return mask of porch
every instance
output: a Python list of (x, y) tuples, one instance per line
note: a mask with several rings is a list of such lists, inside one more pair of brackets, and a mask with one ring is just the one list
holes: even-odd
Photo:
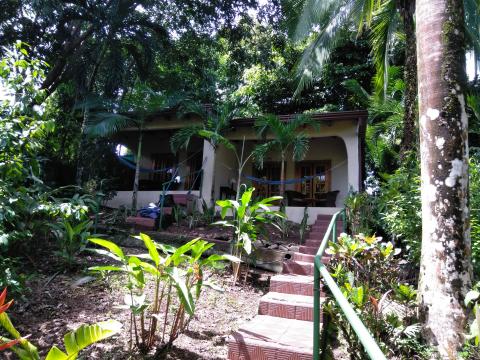
[[(320, 130), (306, 129), (310, 140), (309, 149), (303, 161), (293, 162), (291, 154), (287, 155), (284, 170), (286, 212), (290, 221), (300, 222), (303, 217), (304, 207), (308, 207), (309, 223), (313, 223), (319, 215), (331, 215), (344, 205), (345, 198), (350, 190), (357, 191), (361, 188), (363, 165), (363, 147), (364, 115), (355, 117), (352, 113), (315, 114), (323, 122)], [(182, 151), (175, 155), (170, 152), (169, 140), (178, 127), (165, 128), (152, 124), (145, 130), (142, 155), (140, 163), (143, 170), (140, 175), (138, 199), (138, 208), (158, 202), (165, 183), (169, 183), (167, 194), (192, 194), (210, 204), (221, 198), (234, 197), (238, 180), (238, 165), (234, 152), (221, 146), (214, 150), (208, 141), (201, 139), (192, 139), (187, 151)], [(260, 170), (250, 159), (244, 167), (241, 182), (256, 188), (257, 197), (268, 197), (280, 194), (281, 165), (279, 153), (271, 153)], [(256, 145), (260, 143), (248, 119), (238, 119), (228, 137), (240, 153), (244, 140), (245, 144), (244, 154), (250, 154)], [(112, 207), (127, 206), (131, 204), (134, 171), (129, 169), (124, 171), (116, 196), (106, 204)], [(117, 142), (128, 149), (133, 165), (139, 136), (135, 131), (126, 131), (118, 135)]]

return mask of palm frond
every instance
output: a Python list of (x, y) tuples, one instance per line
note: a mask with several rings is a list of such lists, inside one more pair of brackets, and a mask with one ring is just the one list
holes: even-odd
[(395, 39), (396, 29), (398, 28), (399, 18), (397, 13), (396, 2), (392, 0), (385, 1), (374, 15), (370, 40), (372, 47), (372, 54), (376, 70), (376, 73), (374, 82), (376, 95), (381, 99), (385, 97), (387, 89), (388, 80), (389, 58), (390, 49)]
[(300, 161), (304, 159), (309, 149), (309, 144), (310, 142), (308, 137), (304, 134), (298, 134), (295, 138), (293, 144), (293, 151), (292, 153), (294, 162), (295, 161)]
[(337, 5), (332, 4), (328, 10), (324, 13), (322, 18), (319, 23), (324, 24), (315, 35), (313, 39), (305, 50), (300, 60), (296, 66), (295, 71), (298, 84), (293, 97), (298, 97), (301, 92), (311, 84), (316, 76), (319, 75), (324, 65), (328, 60), (332, 51), (343, 38), (342, 30), (348, 23), (352, 5), (350, 2), (343, 6), (337, 6), (344, 2), (338, 2)]
[(279, 143), (274, 140), (267, 142), (256, 146), (253, 151), (252, 154), (253, 159), (259, 168), (262, 169), (267, 155), (269, 152), (276, 148), (278, 148), (278, 144)]
[(219, 145), (223, 145), (224, 146), (228, 149), (234, 151), (232, 150), (236, 150), (235, 145), (231, 142), (227, 138), (216, 132), (202, 129), (202, 130), (198, 131), (199, 136), (209, 140), (213, 147), (215, 148)]
[(370, 96), (367, 92), (360, 84), (357, 80), (353, 79), (349, 79), (342, 82), (343, 86), (355, 96), (358, 101), (361, 105), (361, 106), (366, 107), (369, 105), (370, 100)]
[(85, 133), (91, 136), (100, 137), (106, 137), (111, 135), (121, 130), (129, 127), (138, 126), (137, 122), (131, 117), (126, 115), (116, 113), (102, 112), (98, 112), (90, 115), (86, 124)]
[(196, 136), (200, 136), (199, 133), (204, 128), (200, 125), (191, 125), (193, 126), (188, 126), (180, 129), (171, 137), (170, 142), (170, 146), (173, 153), (177, 153), (181, 149), (188, 149), (189, 144), (192, 138)]

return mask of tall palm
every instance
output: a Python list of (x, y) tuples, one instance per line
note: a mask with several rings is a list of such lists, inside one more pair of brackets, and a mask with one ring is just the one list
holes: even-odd
[(213, 110), (209, 110), (205, 106), (198, 104), (186, 103), (182, 112), (185, 114), (195, 114), (201, 118), (201, 123), (184, 127), (176, 132), (172, 137), (170, 141), (171, 150), (175, 153), (182, 149), (188, 149), (190, 142), (193, 138), (202, 138), (207, 140), (212, 148), (212, 164), (214, 171), (212, 172), (211, 201), (214, 202), (215, 176), (215, 165), (216, 151), (221, 144), (228, 149), (234, 151), (236, 150), (235, 146), (231, 141), (227, 139), (225, 135), (231, 128), (231, 122), (238, 112), (232, 104), (225, 104), (220, 106)]
[(464, 300), (471, 283), (471, 251), (468, 194), (468, 119), (465, 107), (465, 39), (464, 8), (461, 4), (440, 0), (417, 0), (416, 14), (417, 18), (416, 28), (418, 44), (417, 62), (418, 66), (419, 92), (421, 177), (422, 223), (422, 240), (419, 283), (418, 287), (419, 313), (424, 326), (423, 332), (428, 344), (435, 347), (441, 359), (457, 359), (464, 342), (464, 331), (467, 318)]
[(416, 72), (416, 47), (414, 19), (415, 0), (351, 0), (333, 1), (303, 0), (304, 6), (296, 27), (296, 36), (298, 40), (310, 36), (314, 28), (318, 27), (316, 34), (305, 51), (298, 65), (298, 72), (299, 82), (296, 92), (297, 96), (301, 90), (308, 85), (328, 60), (331, 51), (353, 25), (357, 28), (359, 36), (366, 27), (370, 29), (370, 40), (372, 48), (372, 55), (376, 69), (375, 87), (377, 96), (382, 99), (386, 94), (388, 77), (389, 51), (393, 43), (399, 39), (399, 32), (404, 33), (405, 45), (405, 61), (404, 74), (406, 86), (404, 99), (405, 103), (405, 110), (403, 119), (404, 135), (402, 139), (402, 151), (411, 148), (415, 140), (416, 104), (417, 83)]
[(284, 197), (285, 189), (285, 163), (290, 150), (294, 161), (300, 161), (304, 159), (309, 149), (310, 140), (303, 129), (308, 126), (318, 129), (318, 123), (305, 115), (300, 115), (289, 121), (282, 121), (278, 116), (269, 114), (258, 118), (254, 125), (258, 135), (266, 140), (264, 144), (257, 145), (253, 152), (253, 157), (261, 169), (267, 155), (273, 151), (279, 152), (281, 158), (280, 187), (280, 195)]
[(343, 84), (352, 94), (357, 102), (368, 109), (369, 117), (369, 126), (367, 127), (366, 140), (368, 159), (371, 166), (376, 173), (389, 173), (398, 167), (398, 152), (404, 130), (403, 125), (405, 84), (399, 67), (393, 67), (388, 68), (389, 78), (385, 99), (380, 99), (374, 94), (368, 94), (366, 90), (354, 79), (350, 79), (343, 82)]
[(126, 128), (135, 127), (138, 131), (138, 142), (136, 156), (136, 163), (132, 199), (132, 212), (136, 213), (139, 186), (140, 168), (141, 161), (144, 130), (145, 124), (148, 116), (156, 112), (172, 108), (180, 102), (181, 98), (178, 94), (172, 95), (168, 95), (156, 92), (143, 83), (137, 82), (131, 91), (126, 94), (119, 102), (102, 102), (100, 107), (96, 107), (88, 120), (86, 128), (86, 133), (92, 136), (106, 137), (118, 132)]

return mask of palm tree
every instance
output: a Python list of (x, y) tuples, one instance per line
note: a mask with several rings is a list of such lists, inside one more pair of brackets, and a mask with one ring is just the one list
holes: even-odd
[(224, 136), (231, 128), (231, 122), (238, 112), (232, 104), (224, 104), (213, 110), (209, 110), (204, 106), (200, 104), (190, 103), (185, 103), (182, 112), (184, 115), (189, 114), (195, 114), (202, 119), (201, 123), (184, 127), (176, 132), (172, 137), (170, 141), (171, 150), (175, 153), (182, 149), (188, 149), (191, 139), (196, 137), (206, 139), (212, 148), (213, 152), (212, 166), (214, 170), (212, 173), (211, 201), (214, 202), (215, 176), (215, 165), (216, 151), (221, 144), (228, 149), (236, 152), (235, 145)]
[(415, 0), (384, 0), (380, 1), (364, 0), (320, 1), (314, 0), (305, 0), (303, 10), (299, 18), (296, 29), (296, 39), (303, 39), (309, 36), (315, 27), (319, 25), (319, 29), (299, 62), (297, 74), (299, 78), (296, 96), (312, 81), (314, 75), (318, 74), (323, 66), (328, 60), (331, 51), (345, 35), (352, 26), (356, 26), (360, 36), (365, 28), (370, 28), (370, 40), (372, 48), (372, 55), (376, 69), (375, 88), (377, 96), (381, 99), (385, 97), (387, 89), (389, 57), (390, 49), (393, 43), (399, 40), (399, 30), (404, 33), (405, 45), (405, 58), (404, 75), (406, 87), (404, 96), (405, 108), (403, 119), (404, 134), (402, 138), (401, 153), (412, 148), (415, 142), (416, 104), (417, 83), (416, 72), (416, 47), (414, 19)]
[(380, 99), (374, 94), (368, 94), (366, 90), (354, 79), (350, 79), (343, 82), (343, 85), (351, 92), (354, 97), (356, 102), (368, 109), (369, 117), (369, 126), (367, 127), (366, 136), (367, 155), (371, 166), (375, 173), (390, 173), (400, 165), (398, 160), (399, 146), (403, 137), (404, 99), (405, 87), (400, 68), (395, 66), (388, 68), (389, 77), (385, 99)]
[(143, 142), (144, 128), (148, 115), (160, 111), (172, 108), (178, 104), (181, 98), (178, 94), (170, 95), (159, 93), (154, 91), (144, 83), (137, 82), (131, 91), (124, 95), (120, 101), (116, 102), (102, 101), (99, 111), (98, 103), (90, 106), (94, 108), (86, 126), (86, 133), (89, 135), (102, 137), (109, 136), (126, 128), (133, 127), (137, 128), (138, 132), (138, 140), (134, 181), (132, 199), (132, 212), (135, 213), (137, 209), (137, 201), (139, 185), (140, 169)]
[(440, 0), (417, 0), (416, 13), (416, 32), (418, 44), (417, 64), (418, 68), (420, 128), (422, 222), (422, 240), (419, 289), (419, 313), (424, 326), (423, 332), (428, 343), (437, 349), (441, 359), (457, 359), (464, 340), (464, 332), (466, 320), (465, 296), (471, 284), (471, 253), (468, 199), (468, 119), (465, 107), (465, 44), (464, 9), (462, 4)]
[[(318, 123), (305, 115), (300, 115), (289, 121), (282, 121), (278, 116), (269, 114), (258, 118), (254, 125), (259, 136), (267, 140), (265, 143), (256, 146), (253, 152), (253, 157), (261, 169), (267, 154), (276, 151), (280, 153), (281, 162), (280, 185), (280, 195), (284, 197), (285, 187), (285, 164), (289, 151), (291, 151), (293, 161), (301, 161), (305, 157), (308, 151), (310, 141), (307, 135), (304, 131), (300, 130), (306, 126), (311, 126), (315, 129), (318, 129)], [(268, 139), (269, 134), (272, 138)]]

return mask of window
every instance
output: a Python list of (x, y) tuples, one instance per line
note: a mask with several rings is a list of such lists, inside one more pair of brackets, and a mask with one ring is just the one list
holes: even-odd
[[(268, 180), (280, 180), (281, 166), (280, 162), (265, 162), (262, 169), (254, 169), (254, 176), (258, 178), (262, 178)], [(268, 197), (275, 196), (280, 194), (280, 185), (274, 185), (261, 183), (257, 183), (253, 182), (253, 185), (256, 189), (256, 195), (260, 197)]]

